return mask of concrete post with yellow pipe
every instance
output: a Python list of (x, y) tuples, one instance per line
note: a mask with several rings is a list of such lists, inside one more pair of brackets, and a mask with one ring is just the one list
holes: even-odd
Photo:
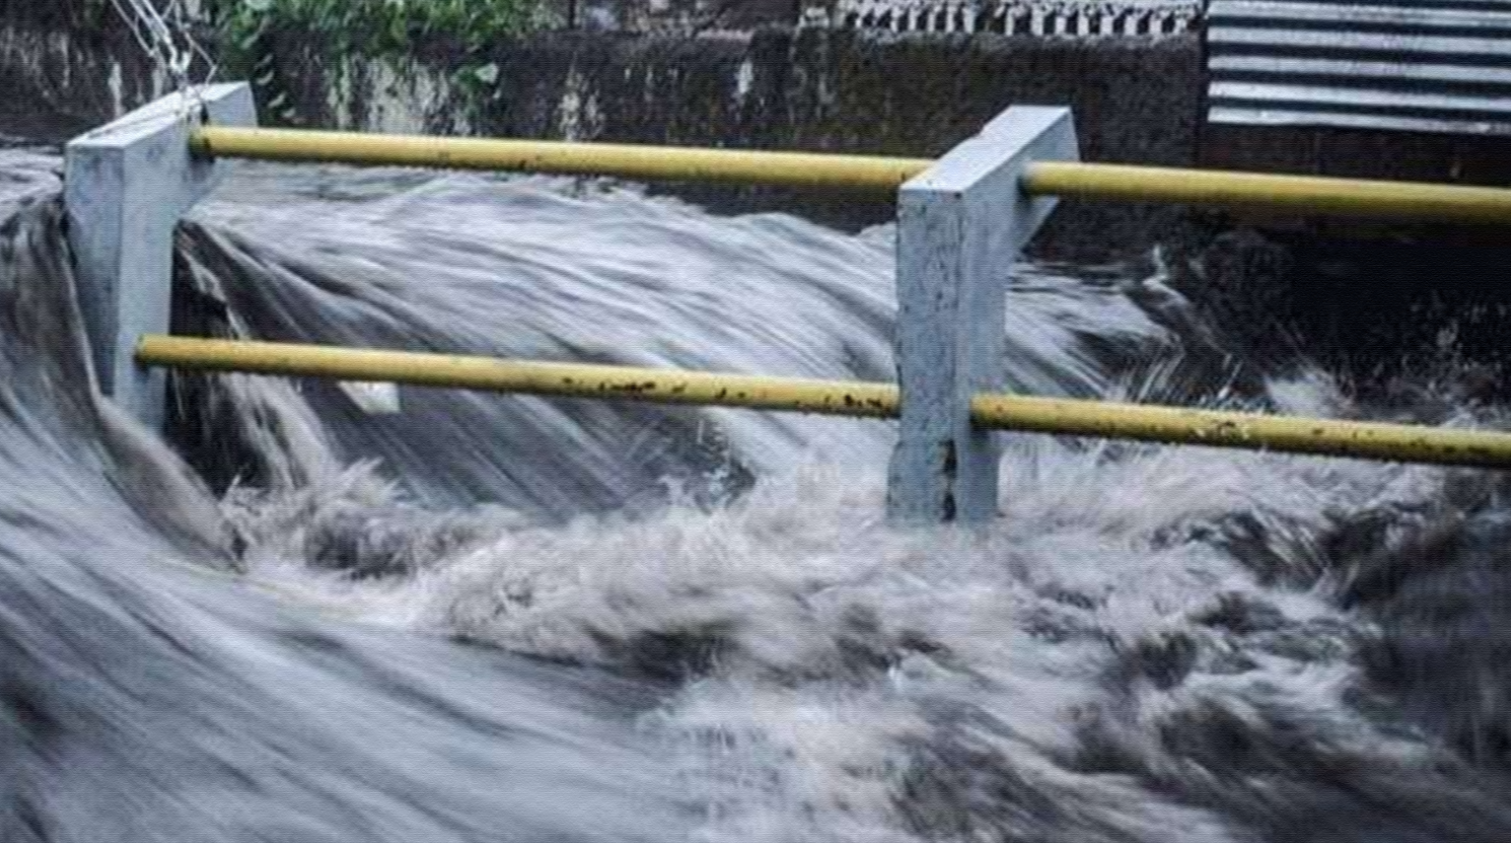
[(999, 392), (1004, 385), (1005, 288), (1020, 249), (1053, 210), (1055, 198), (1031, 196), (1019, 188), (1024, 169), (1033, 160), (1075, 160), (1079, 155), (1069, 108), (1017, 106), (996, 117), (979, 135), (962, 143), (900, 189), (898, 209), (897, 274), (897, 350), (901, 406), (899, 438), (889, 469), (888, 514), (901, 523), (981, 522), (996, 516), (999, 453), (994, 434), (971, 423), (971, 398), (977, 392)]
[(255, 104), (248, 84), (207, 85), (192, 93), (173, 93), (69, 142), (65, 149), (64, 199), (80, 304), (99, 388), (148, 426), (159, 427), (165, 407), (164, 375), (136, 365), (132, 355), (138, 336), (167, 331), (170, 317), (173, 235), (180, 216), (215, 184), (216, 164), (191, 157), (188, 140), (195, 125), (206, 119), (222, 125), (246, 125), (256, 123)]
[[(138, 345), (135, 358), (143, 365), (199, 370), (402, 383), (421, 387), (483, 390), (582, 399), (730, 407), (870, 418), (896, 418), (899, 414), (899, 389), (891, 383), (832, 381), (605, 365), (525, 361), (441, 354), (188, 337), (145, 336)], [(1511, 469), (1511, 433), (1492, 430), (1450, 429), (1387, 423), (1350, 421), (997, 394), (977, 394), (970, 399), (972, 422), (981, 429), (1091, 437), (1484, 468)]]
[[(890, 192), (936, 163), (928, 159), (814, 153), (504, 139), (425, 137), (282, 129), (252, 129), (210, 125), (191, 134), (191, 146), (197, 155), (292, 162), (317, 162), (596, 175), (648, 180), (707, 181), (861, 193)], [(1511, 224), (1511, 189), (1458, 185), (1269, 174), (1081, 162), (1041, 161), (1023, 168), (1021, 188), (1030, 195), (1174, 203), (1439, 223)]]

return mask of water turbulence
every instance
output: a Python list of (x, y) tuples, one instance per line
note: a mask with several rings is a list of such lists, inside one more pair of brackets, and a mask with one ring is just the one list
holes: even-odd
[[(1341, 460), (1011, 436), (1003, 463), (1003, 518), (981, 532), (892, 530), (881, 517), (892, 426), (879, 422), (227, 376), (177, 381), (193, 470), (90, 391), (48, 158), (8, 152), (0, 185), (0, 362), (0, 577), (0, 840), (1384, 841), (1505, 840), (1508, 836), (1507, 576), (1501, 482), (1494, 474)], [(181, 328), (268, 339), (820, 377), (891, 378), (891, 231), (842, 234), (783, 215), (721, 217), (622, 185), (246, 166), (180, 232)], [(1162, 277), (1026, 264), (1015, 269), (1006, 318), (1012, 387), (1030, 393), (1109, 396), (1323, 414), (1364, 414), (1329, 377), (1303, 364), (1269, 377), (1245, 364)], [(1498, 409), (1448, 400), (1393, 408), (1430, 422), (1496, 422)]]
[(295, 611), (236, 581), (206, 575), (237, 568), (229, 534), (212, 498), (165, 449), (93, 395), (63, 250), (56, 196), (40, 174), (6, 198), (0, 241), (1, 357), (0, 510), (5, 532), (0, 551), (0, 742), (0, 839), (11, 841), (661, 840), (688, 816), (633, 723), (657, 698), (644, 684), (546, 666), (493, 651), (332, 621)]

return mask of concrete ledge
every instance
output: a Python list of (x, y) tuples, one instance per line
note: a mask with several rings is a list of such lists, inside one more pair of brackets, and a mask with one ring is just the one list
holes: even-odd
[(164, 375), (136, 366), (132, 357), (138, 335), (167, 332), (170, 326), (173, 233), (181, 215), (215, 185), (215, 163), (191, 158), (187, 139), (191, 126), (200, 120), (222, 125), (256, 125), (255, 106), (250, 88), (244, 82), (203, 87), (194, 98), (174, 93), (69, 142), (65, 151), (65, 207), (80, 300), (99, 388), (148, 426), (159, 427), (164, 410)]

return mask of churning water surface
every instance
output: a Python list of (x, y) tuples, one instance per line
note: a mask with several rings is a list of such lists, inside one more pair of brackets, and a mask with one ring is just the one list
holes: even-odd
[[(50, 156), (12, 151), (0, 159), (0, 841), (731, 841), (1503, 841), (1511, 838), (1506, 766), (1511, 760), (1511, 582), (1500, 565), (1511, 529), (1496, 474), (1338, 460), (1009, 435), (1003, 467), (1003, 517), (982, 532), (890, 529), (881, 517), (891, 424), (716, 409), (662, 408), (401, 388), (395, 396), (359, 386), (234, 376), (181, 383), (199, 473), (93, 393), (68, 270)], [(608, 182), (246, 166), (180, 232), (181, 296), (195, 328), (268, 339), (821, 377), (891, 378), (891, 230), (844, 234), (783, 215), (724, 217)], [(1006, 322), (1011, 387), (1024, 392), (1119, 397), (1321, 414), (1365, 414), (1327, 374), (1298, 361), (1283, 377), (1254, 370), (1163, 279), (1097, 269), (1023, 265), (1013, 268)], [(1454, 401), (1447, 369), (1419, 378), (1427, 421), (1496, 423), (1498, 410)]]

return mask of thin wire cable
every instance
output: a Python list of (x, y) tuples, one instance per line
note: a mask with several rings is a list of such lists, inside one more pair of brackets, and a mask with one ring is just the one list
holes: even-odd
[(204, 103), (200, 95), (200, 85), (190, 75), (196, 56), (202, 61), (207, 69), (203, 82), (208, 82), (218, 71), (218, 64), (193, 36), (192, 31), (195, 22), (184, 0), (168, 0), (161, 11), (151, 0), (111, 0), (112, 4), (140, 46), (160, 71), (167, 76), (182, 99), (180, 111), (186, 115), (203, 112)]

